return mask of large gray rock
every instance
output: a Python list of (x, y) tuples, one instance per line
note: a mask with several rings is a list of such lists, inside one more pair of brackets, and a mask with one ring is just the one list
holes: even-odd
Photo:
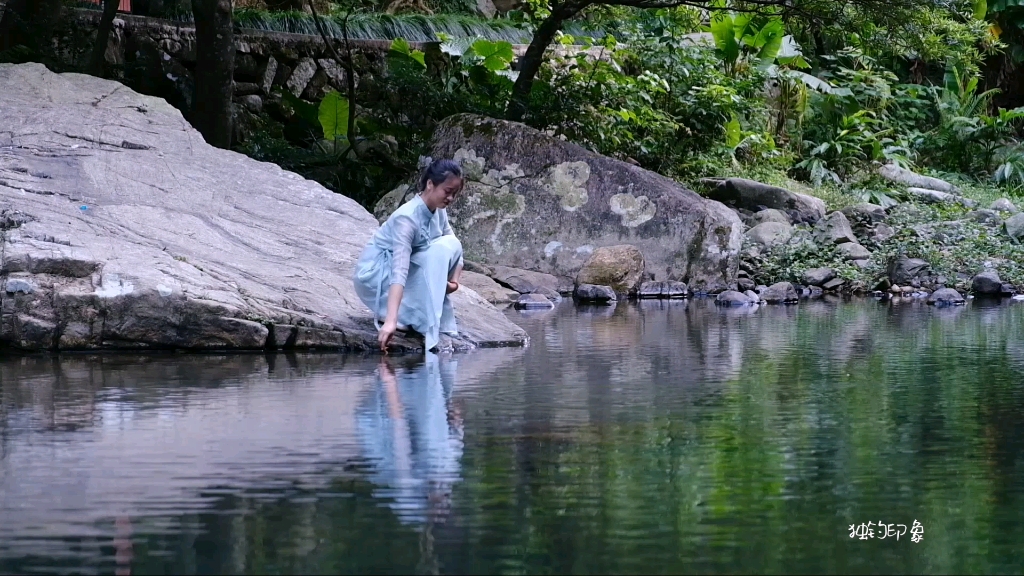
[(992, 202), (988, 209), (1003, 212), (1007, 212), (1015, 214), (1018, 210), (1014, 203), (1008, 199), (1004, 198), (1000, 198)]
[[(469, 258), (488, 265), (498, 264), (574, 278), (592, 252), (598, 247), (628, 244), (636, 246), (645, 256), (647, 269), (658, 280), (680, 280), (699, 290), (725, 289), (736, 280), (744, 227), (738, 216), (721, 203), (707, 200), (669, 179), (621, 161), (594, 154), (577, 145), (562, 141), (521, 124), (469, 115), (456, 115), (441, 122), (435, 132), (431, 156), (457, 159), (463, 166), (468, 180), (461, 196), (448, 210), (453, 226), (462, 239)], [(415, 193), (413, 186), (404, 184), (384, 197), (376, 207), (375, 214), (382, 219)]]
[(847, 260), (862, 260), (870, 258), (871, 252), (866, 248), (858, 243), (843, 243), (837, 247), (837, 251)]
[(956, 187), (946, 181), (936, 178), (921, 175), (893, 164), (886, 164), (879, 167), (878, 172), (884, 179), (911, 187), (930, 190), (947, 193), (954, 193), (958, 191)]
[(751, 180), (739, 178), (729, 178), (720, 180), (710, 179), (704, 181), (712, 186), (708, 196), (732, 206), (756, 212), (765, 209), (775, 209), (784, 212), (793, 223), (815, 223), (825, 215), (826, 207), (823, 201), (814, 197)]
[(997, 295), (1002, 293), (1002, 288), (1003, 284), (998, 274), (995, 270), (987, 270), (980, 273), (973, 278), (971, 288), (973, 293), (988, 295)]
[(461, 287), (470, 288), (489, 302), (500, 307), (506, 307), (517, 300), (520, 293), (511, 289), (503, 287), (490, 277), (480, 273), (464, 270), (461, 276), (460, 281)]
[(949, 204), (958, 203), (969, 208), (976, 206), (976, 202), (972, 200), (947, 192), (932, 189), (915, 187), (908, 187), (905, 192), (914, 199), (920, 202), (934, 204)]
[(842, 212), (852, 224), (857, 224), (862, 223), (870, 225), (885, 221), (887, 217), (885, 209), (881, 206), (869, 203), (861, 203), (843, 209)]
[(1009, 236), (1017, 240), (1024, 240), (1024, 211), (1011, 217), (1004, 222), (1005, 229)]
[(856, 243), (857, 239), (847, 218), (842, 212), (837, 211), (828, 215), (828, 217), (817, 224), (815, 228), (815, 236), (818, 241), (836, 244), (851, 243)]
[(587, 260), (577, 275), (575, 285), (589, 284), (609, 286), (618, 294), (630, 295), (635, 294), (640, 285), (645, 267), (644, 255), (634, 246), (628, 245), (598, 247)]
[(762, 246), (768, 247), (787, 242), (793, 235), (793, 228), (787, 223), (769, 221), (757, 225), (746, 232), (746, 236), (753, 242)]
[[(351, 200), (273, 165), (209, 146), (167, 101), (138, 94), (118, 83), (80, 74), (53, 74), (40, 65), (0, 65), (0, 264), (7, 279), (28, 281), (35, 289), (30, 293), (0, 294), (0, 343), (28, 349), (179, 348), (261, 348), (277, 344), (353, 350), (376, 348), (376, 331), (369, 311), (354, 293), (351, 278), (355, 261), (378, 225), (371, 215)], [(523, 345), (526, 334), (474, 291), (466, 287), (452, 294), (462, 336), (442, 345), (459, 349), (479, 345)], [(415, 348), (423, 344), (400, 338), (399, 347)]]
[(815, 268), (804, 271), (802, 278), (803, 283), (812, 286), (821, 286), (828, 282), (836, 277), (836, 273), (834, 269), (825, 267)]
[(754, 225), (770, 222), (776, 222), (789, 225), (791, 222), (789, 216), (780, 210), (776, 209), (766, 209), (758, 212), (753, 215), (752, 218)]
[(522, 294), (534, 293), (544, 289), (550, 290), (559, 293), (567, 294), (573, 291), (574, 284), (572, 278), (560, 277), (549, 274), (500, 265), (490, 266), (491, 277), (500, 284), (508, 287)]

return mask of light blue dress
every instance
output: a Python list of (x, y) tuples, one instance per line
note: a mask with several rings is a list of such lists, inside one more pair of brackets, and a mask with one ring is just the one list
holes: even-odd
[(388, 292), (391, 285), (400, 284), (405, 287), (398, 315), (399, 328), (412, 328), (425, 336), (425, 350), (429, 351), (438, 344), (440, 333), (457, 335), (457, 326), (452, 305), (446, 291), (447, 282), (456, 268), (463, 265), (462, 248), (449, 223), (446, 210), (439, 208), (432, 213), (418, 194), (413, 199), (400, 206), (376, 232), (364, 250), (355, 268), (354, 283), (357, 295), (373, 312), (377, 326), (386, 317)]

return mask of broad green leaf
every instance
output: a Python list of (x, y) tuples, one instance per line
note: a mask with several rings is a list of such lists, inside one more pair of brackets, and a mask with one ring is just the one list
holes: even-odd
[(717, 13), (712, 16), (710, 26), (710, 30), (715, 42), (716, 47), (719, 51), (724, 61), (728, 64), (732, 64), (738, 59), (739, 53), (739, 45), (734, 34), (733, 22), (731, 17), (723, 13)]
[(978, 20), (984, 20), (988, 11), (987, 0), (972, 0), (973, 17)]
[(508, 68), (514, 57), (511, 43), (504, 41), (493, 42), (485, 39), (479, 39), (474, 42), (471, 47), (471, 52), (482, 59), (482, 65), (492, 71), (496, 71)]
[(809, 65), (804, 58), (801, 48), (792, 35), (787, 35), (782, 38), (780, 47), (776, 57), (777, 63), (788, 66), (795, 66), (801, 68), (808, 68)]
[(440, 43), (440, 49), (442, 53), (455, 57), (462, 57), (470, 48), (473, 43), (479, 39), (478, 35), (470, 37), (450, 38)]
[(392, 41), (390, 48), (390, 52), (393, 54), (407, 57), (415, 61), (425, 68), (425, 56), (423, 52), (418, 50), (413, 50), (408, 42), (403, 38), (398, 38)]
[(331, 141), (341, 138), (348, 138), (349, 101), (336, 91), (331, 91), (322, 100), (319, 107), (319, 121), (323, 129), (325, 139)]
[(741, 140), (741, 128), (739, 120), (737, 116), (733, 114), (730, 119), (725, 125), (726, 143), (730, 148), (734, 148), (738, 146)]
[(732, 21), (734, 36), (737, 41), (742, 39), (752, 32), (751, 27), (752, 25), (753, 15), (749, 13), (732, 14)]

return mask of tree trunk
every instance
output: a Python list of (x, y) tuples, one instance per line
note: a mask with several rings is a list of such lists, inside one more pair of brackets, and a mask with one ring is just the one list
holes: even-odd
[(38, 56), (50, 56), (53, 51), (52, 40), (59, 24), (63, 8), (61, 0), (8, 0), (3, 15), (0, 19), (0, 52), (19, 46), (24, 46)]
[(96, 42), (94, 46), (90, 61), (89, 70), (90, 74), (101, 77), (103, 77), (105, 56), (110, 34), (117, 11), (120, 0), (104, 0), (103, 11), (97, 34)]
[(191, 113), (191, 122), (211, 146), (227, 149), (231, 147), (231, 129), (233, 117), (231, 99), (233, 88), (234, 62), (234, 37), (231, 22), (231, 0), (193, 0), (193, 11), (196, 16), (196, 95)]
[(235, 50), (233, 39), (232, 10), (232, 0), (193, 0), (193, 10), (195, 18), (197, 61), (195, 72), (195, 96), (190, 121), (211, 145), (226, 149), (231, 147), (233, 116), (232, 104), (233, 86), (233, 73)]
[(513, 87), (509, 103), (506, 110), (507, 118), (514, 121), (521, 121), (528, 110), (531, 91), (535, 77), (541, 67), (546, 50), (565, 21), (573, 16), (590, 4), (590, 0), (584, 0), (577, 2), (566, 2), (553, 8), (550, 15), (538, 27), (520, 63), (518, 76)]

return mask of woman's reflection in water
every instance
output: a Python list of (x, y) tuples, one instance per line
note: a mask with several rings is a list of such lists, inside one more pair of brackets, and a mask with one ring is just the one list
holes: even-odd
[(358, 421), (365, 454), (375, 465), (370, 479), (379, 487), (373, 495), (387, 502), (403, 523), (421, 528), (421, 550), (425, 565), (420, 568), (427, 573), (437, 573), (436, 558), (433, 552), (432, 526), (445, 521), (449, 512), (453, 486), (460, 478), (460, 463), (463, 447), (463, 426), (461, 414), (452, 399), (457, 363), (452, 357), (428, 353), (423, 356), (404, 358), (382, 358), (376, 384), (364, 400), (359, 410)]

